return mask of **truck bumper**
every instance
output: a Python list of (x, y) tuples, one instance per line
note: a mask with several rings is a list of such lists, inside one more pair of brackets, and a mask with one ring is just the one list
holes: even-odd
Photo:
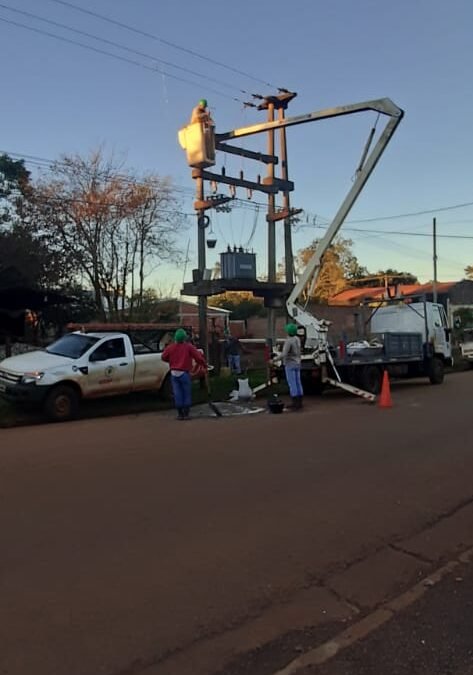
[(35, 383), (29, 384), (23, 384), (17, 383), (13, 384), (0, 380), (0, 397), (12, 403), (24, 404), (39, 405), (43, 402), (50, 388), (46, 386), (39, 386)]

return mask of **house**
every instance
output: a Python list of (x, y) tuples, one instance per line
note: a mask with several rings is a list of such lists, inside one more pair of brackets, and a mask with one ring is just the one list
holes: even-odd
[[(191, 326), (195, 333), (199, 333), (198, 303), (188, 300), (177, 300), (177, 318), (180, 325)], [(219, 307), (207, 306), (207, 323), (209, 332), (216, 332), (222, 335), (228, 329), (231, 312), (227, 310)]]
[[(406, 297), (420, 295), (425, 296), (426, 300), (433, 301), (434, 290), (432, 282), (424, 284), (414, 284), (400, 285), (388, 289), (384, 286), (379, 287), (349, 288), (333, 296), (328, 303), (332, 306), (350, 306), (355, 307), (367, 302), (381, 301), (390, 295)], [(436, 288), (438, 302), (444, 306), (448, 316), (450, 325), (452, 325), (453, 316), (458, 309), (473, 309), (473, 280), (461, 280), (460, 281), (438, 282)]]

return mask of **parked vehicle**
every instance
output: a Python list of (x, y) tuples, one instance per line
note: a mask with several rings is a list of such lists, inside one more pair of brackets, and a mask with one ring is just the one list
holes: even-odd
[(141, 391), (161, 391), (166, 385), (169, 368), (161, 359), (161, 354), (148, 348), (142, 343), (135, 345), (128, 334), (117, 332), (73, 332), (63, 336), (44, 350), (35, 351), (8, 358), (0, 362), (0, 395), (10, 401), (23, 405), (27, 404), (41, 406), (46, 415), (52, 420), (61, 421), (76, 417), (81, 399), (99, 398)]
[(473, 328), (465, 328), (463, 331), (463, 336), (462, 341), (460, 344), (462, 358), (470, 364), (470, 367), (473, 367)]
[[(378, 304), (371, 315), (371, 330), (367, 340), (335, 348), (329, 338), (329, 322), (312, 314), (308, 309), (305, 300), (317, 283), (321, 272), (324, 256), (329, 249), (402, 119), (404, 112), (388, 99), (381, 99), (373, 107), (373, 102), (367, 102), (356, 109), (376, 109), (379, 114), (387, 117), (386, 127), (371, 151), (369, 140), (349, 191), (328, 227), (287, 299), (286, 306), (287, 313), (297, 326), (303, 344), (302, 375), (319, 388), (330, 384), (372, 401), (380, 389), (383, 370), (402, 377), (426, 375), (434, 385), (443, 382), (444, 366), (452, 363), (450, 334), (444, 309), (440, 304), (423, 301), (418, 302), (387, 298)], [(278, 368), (281, 363), (281, 355), (276, 348), (273, 361)]]
[(374, 309), (370, 319), (370, 331), (368, 340), (339, 347), (334, 355), (334, 363), (343, 380), (374, 394), (380, 391), (383, 371), (387, 370), (391, 376), (404, 378), (426, 376), (433, 385), (443, 383), (445, 366), (452, 366), (452, 353), (449, 328), (445, 311), (442, 305), (424, 301), (410, 302), (402, 299), (392, 300)]

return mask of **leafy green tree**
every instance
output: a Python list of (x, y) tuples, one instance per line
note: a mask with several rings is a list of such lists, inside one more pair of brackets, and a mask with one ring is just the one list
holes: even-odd
[[(360, 278), (367, 274), (366, 268), (360, 265), (352, 250), (353, 243), (350, 239), (337, 238), (327, 250), (323, 258), (322, 264), (317, 283), (313, 292), (313, 298), (322, 303), (328, 302), (329, 298), (344, 289), (352, 280)], [(320, 241), (314, 240), (311, 244), (298, 252), (296, 264), (301, 273), (308, 263)]]
[(254, 297), (251, 292), (237, 291), (230, 291), (223, 294), (213, 297), (209, 299), (209, 304), (216, 307), (220, 307), (231, 311), (231, 320), (245, 320), (251, 317), (261, 317), (266, 315), (266, 311), (263, 304), (262, 300)]

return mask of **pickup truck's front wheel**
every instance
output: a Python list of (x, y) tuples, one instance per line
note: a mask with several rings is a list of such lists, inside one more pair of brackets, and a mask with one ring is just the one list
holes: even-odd
[(66, 385), (58, 385), (51, 390), (47, 396), (44, 403), (44, 412), (50, 420), (58, 422), (70, 420), (77, 416), (79, 405), (79, 398), (78, 394), (73, 387)]

